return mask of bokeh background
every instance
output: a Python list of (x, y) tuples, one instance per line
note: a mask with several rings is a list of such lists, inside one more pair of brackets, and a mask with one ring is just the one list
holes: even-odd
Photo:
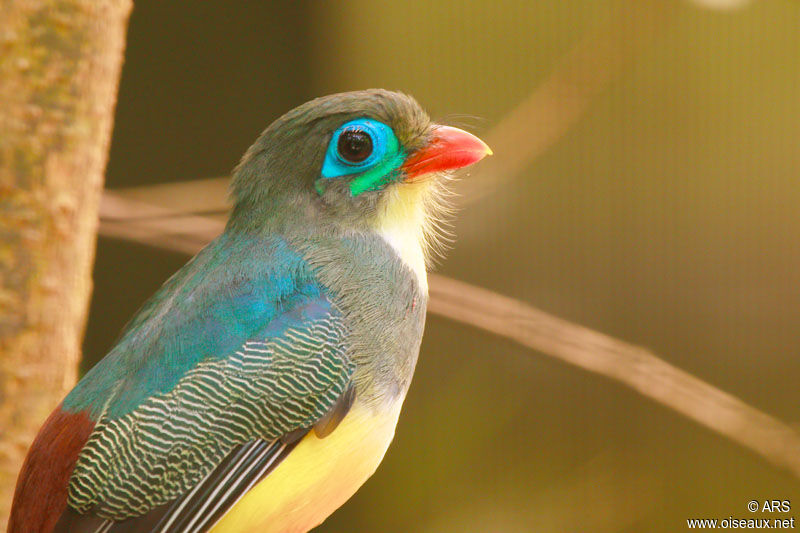
[[(668, 361), (790, 423), (800, 421), (800, 183), (800, 3), (793, 0), (639, 0), (328, 2), (165, 2), (137, 0), (131, 19), (107, 178), (110, 190), (227, 175), (261, 130), (285, 111), (317, 95), (371, 87), (398, 89), (414, 95), (435, 117), (494, 140), (495, 161), (473, 176), (483, 188), (478, 196), (464, 182), (466, 200), (454, 224), (458, 238), (439, 272), (531, 303), (552, 313), (650, 349)], [(319, 528), (320, 532), (683, 531), (688, 518), (751, 518), (744, 505), (751, 499), (790, 499), (800, 515), (800, 484), (762, 459), (620, 385), (456, 323), (430, 315), (416, 376), (393, 443), (382, 466), (359, 493)], [(94, 293), (85, 344), (85, 370), (105, 354), (130, 316), (188, 256), (103, 237), (98, 243)]]

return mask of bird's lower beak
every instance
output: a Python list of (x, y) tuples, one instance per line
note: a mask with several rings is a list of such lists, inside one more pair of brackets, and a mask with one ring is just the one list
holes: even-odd
[(448, 126), (436, 126), (434, 132), (432, 141), (425, 147), (412, 154), (400, 168), (405, 174), (407, 180), (411, 181), (420, 176), (440, 171), (453, 170), (468, 166), (479, 161), (488, 155), (492, 155), (492, 150), (479, 138), (461, 129)]

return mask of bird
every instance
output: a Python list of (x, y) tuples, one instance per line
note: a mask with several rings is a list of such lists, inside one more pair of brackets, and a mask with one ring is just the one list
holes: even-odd
[(27, 454), (17, 482), (9, 525), (9, 533), (258, 532), (302, 533), (317, 526), (346, 501), (375, 472), (393, 438), (398, 417), (416, 365), (424, 327), (428, 295), (427, 272), (446, 207), (447, 184), (454, 172), (493, 153), (484, 141), (462, 129), (434, 123), (412, 96), (380, 88), (323, 96), (292, 109), (267, 127), (234, 168), (231, 189), (232, 209), (223, 233), (165, 282), (128, 323), (116, 344), (77, 384), (47, 419)]

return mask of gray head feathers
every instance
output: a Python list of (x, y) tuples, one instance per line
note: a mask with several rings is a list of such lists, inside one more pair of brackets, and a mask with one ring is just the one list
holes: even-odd
[(235, 171), (232, 192), (235, 208), (232, 220), (234, 224), (258, 224), (274, 219), (297, 218), (282, 210), (290, 210), (300, 217), (322, 217), (343, 223), (357, 224), (373, 215), (378, 205), (381, 191), (372, 191), (354, 198), (347, 193), (345, 180), (335, 180), (322, 198), (314, 189), (314, 182), (319, 176), (328, 143), (333, 133), (340, 125), (354, 118), (365, 117), (380, 121), (391, 127), (405, 152), (412, 153), (427, 143), (431, 134), (431, 124), (428, 116), (413, 98), (404, 94), (380, 89), (372, 89), (321, 97), (306, 103), (288, 112), (270, 125), (246, 153)]

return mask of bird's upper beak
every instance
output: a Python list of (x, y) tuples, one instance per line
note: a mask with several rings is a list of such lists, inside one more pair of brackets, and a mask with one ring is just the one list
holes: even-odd
[(411, 155), (400, 168), (405, 173), (406, 179), (410, 181), (419, 176), (431, 173), (462, 168), (477, 162), (493, 153), (489, 146), (476, 136), (458, 128), (447, 126), (434, 126), (433, 137), (429, 144)]

